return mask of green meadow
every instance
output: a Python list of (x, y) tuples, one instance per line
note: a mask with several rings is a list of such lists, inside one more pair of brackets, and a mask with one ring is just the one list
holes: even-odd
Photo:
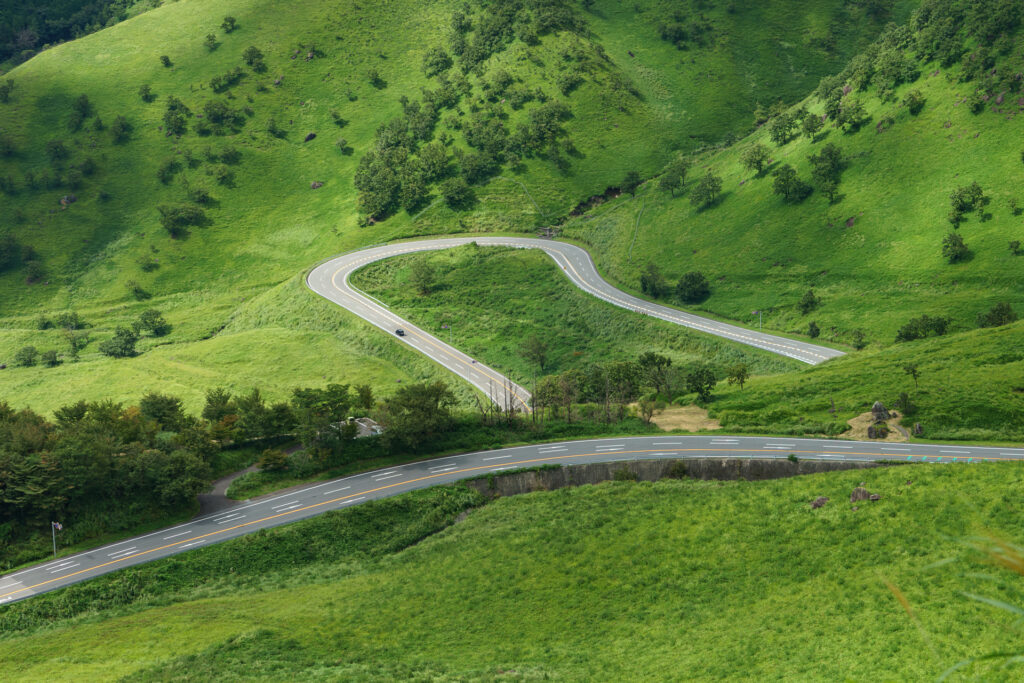
[[(116, 678), (151, 680), (267, 679), (600, 680), (751, 677), (773, 679), (933, 679), (960, 663), (992, 653), (1021, 653), (1012, 607), (1024, 604), (1021, 578), (973, 548), (1024, 535), (1014, 503), (1024, 492), (1019, 467), (1007, 464), (911, 466), (826, 474), (759, 482), (664, 480), (655, 484), (618, 482), (499, 499), (485, 505), (465, 488), (443, 487), (367, 504), (110, 575), (0, 610), (0, 661), (9, 680)], [(952, 679), (1016, 680), (1021, 672), (1005, 656), (965, 666)], [(853, 507), (845, 500), (861, 482), (882, 500)], [(831, 501), (814, 511), (808, 503), (820, 495)]]

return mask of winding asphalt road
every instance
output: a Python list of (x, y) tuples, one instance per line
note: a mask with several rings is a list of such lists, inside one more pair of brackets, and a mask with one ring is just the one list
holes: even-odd
[[(811, 364), (817, 364), (844, 354), (838, 350), (750, 330), (655, 304), (620, 291), (602, 279), (587, 251), (575, 245), (541, 238), (509, 237), (464, 237), (431, 239), (378, 246), (343, 254), (318, 265), (308, 275), (307, 284), (314, 292), (350, 311), (445, 367), (488, 395), (499, 406), (515, 405), (520, 411), (529, 412), (530, 393), (506, 377), (388, 310), (386, 305), (357, 290), (348, 280), (353, 272), (370, 263), (408, 253), (452, 248), (475, 242), (479, 245), (541, 249), (557, 263), (572, 283), (584, 291), (616, 306)], [(405, 331), (404, 338), (395, 334), (398, 328)]]
[[(478, 452), (413, 463), (338, 479), (245, 502), (174, 527), (66, 557), (0, 577), (0, 606), (103, 574), (341, 508), (417, 489), (506, 470), (548, 464), (578, 464), (646, 459), (719, 457), (784, 458), (793, 453), (803, 459), (853, 461), (894, 460), (948, 463), (1000, 460), (1024, 460), (1024, 449), (759, 437), (661, 435), (563, 442)], [(585, 249), (547, 239), (479, 237), (437, 239), (375, 247), (339, 256), (314, 268), (306, 280), (311, 289), (392, 335), (401, 327), (407, 334), (397, 338), (469, 381), (502, 406), (512, 403), (528, 412), (530, 393), (495, 371), (388, 311), (386, 306), (355, 290), (348, 282), (349, 275), (364, 264), (405, 253), (450, 248), (474, 242), (484, 245), (542, 249), (553, 258), (577, 287), (618, 306), (813, 364), (843, 354), (839, 351), (757, 332), (695, 316), (633, 297), (610, 286), (599, 275)]]
[(1024, 449), (767, 437), (701, 436), (664, 435), (563, 442), (484, 451), (407, 464), (337, 479), (249, 501), (190, 522), (42, 564), (0, 577), (0, 606), (118, 570), (276, 526), (365, 502), (417, 489), (508, 470), (546, 464), (565, 465), (632, 460), (715, 457), (784, 458), (793, 453), (802, 459), (853, 461), (889, 460), (939, 463), (1024, 460)]

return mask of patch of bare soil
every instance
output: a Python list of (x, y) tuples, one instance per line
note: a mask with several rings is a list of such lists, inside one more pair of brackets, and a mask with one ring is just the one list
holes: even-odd
[(909, 442), (909, 433), (899, 424), (902, 417), (897, 411), (889, 411), (893, 417), (885, 421), (889, 428), (889, 435), (883, 439), (868, 439), (867, 433), (868, 427), (875, 423), (871, 412), (869, 411), (847, 421), (850, 429), (842, 433), (841, 437), (859, 440), (866, 440), (890, 442)]
[(654, 415), (651, 421), (663, 430), (683, 430), (695, 432), (705, 430), (716, 430), (721, 428), (721, 424), (716, 420), (709, 418), (707, 410), (693, 405), (686, 406), (672, 406)]

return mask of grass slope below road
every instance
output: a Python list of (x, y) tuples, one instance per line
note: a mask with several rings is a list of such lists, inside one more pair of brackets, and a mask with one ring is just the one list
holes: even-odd
[[(308, 290), (300, 274), (271, 289), (227, 293), (205, 297), (183, 295), (168, 300), (162, 308), (168, 320), (174, 321), (175, 327), (167, 337), (143, 339), (138, 348), (144, 353), (129, 359), (110, 359), (88, 348), (78, 363), (67, 362), (57, 367), (10, 367), (3, 371), (0, 394), (13, 405), (29, 405), (44, 414), (74, 401), (109, 399), (132, 403), (151, 390), (182, 397), (186, 410), (197, 413), (202, 408), (206, 391), (220, 385), (240, 394), (257, 385), (270, 400), (287, 400), (294, 388), (334, 382), (352, 384), (369, 383), (382, 394), (401, 381), (451, 379), (451, 375), (417, 353), (391, 341), (379, 331)], [(82, 318), (97, 325), (86, 331), (92, 338), (105, 338), (115, 326), (129, 324), (150, 302), (119, 305), (109, 309), (82, 309)], [(5, 329), (0, 326), (0, 347), (13, 350), (30, 343), (42, 350), (58, 347), (64, 342), (60, 330), (28, 331), (18, 328), (32, 324), (28, 317)], [(470, 388), (455, 382), (452, 388), (466, 401), (472, 394)]]
[[(437, 680), (488, 679), (513, 672), (520, 677), (595, 680), (712, 678), (931, 679), (966, 657), (1021, 649), (1010, 626), (1016, 615), (964, 597), (965, 591), (1018, 606), (1024, 602), (1022, 577), (978, 561), (958, 539), (991, 532), (1011, 540), (1024, 537), (1024, 524), (1015, 504), (1024, 493), (1019, 466), (997, 464), (905, 467), (829, 474), (762, 482), (663, 481), (653, 485), (620, 482), (500, 499), (472, 512), (465, 520), (408, 548), (430, 531), (444, 529), (472, 500), (452, 489), (437, 489), (345, 511), (126, 571), (0, 610), (7, 635), (0, 642), (0, 662), (11, 681), (135, 675), (142, 680), (186, 678), (345, 678), (367, 680), (425, 676)], [(853, 511), (845, 498), (862, 481), (882, 499)], [(996, 663), (964, 672), (995, 680), (1016, 678), (1020, 671)], [(886, 583), (900, 590), (917, 617), (909, 617)], [(832, 501), (815, 511), (807, 503), (820, 495)]]
[[(823, 365), (780, 376), (754, 378), (743, 390), (720, 382), (711, 406), (711, 415), (721, 420), (724, 430), (795, 434), (818, 433), (834, 421), (843, 429), (847, 419), (870, 410), (876, 399), (893, 409), (901, 393), (907, 393), (915, 409), (901, 421), (907, 429), (920, 422), (924, 439), (1008, 442), (1024, 442), (1024, 321), (1000, 328), (978, 330), (898, 345), (883, 350), (858, 352)], [(905, 370), (906, 365), (915, 365), (920, 374), (917, 384)]]

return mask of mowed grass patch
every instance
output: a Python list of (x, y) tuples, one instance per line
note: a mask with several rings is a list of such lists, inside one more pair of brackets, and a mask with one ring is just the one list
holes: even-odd
[[(315, 555), (300, 553), (288, 573), (267, 572), (256, 580), (240, 576), (234, 593), (228, 593), (233, 578), (220, 572), (214, 587), (180, 590), (132, 607), (133, 613), (97, 608), (86, 621), (29, 627), (0, 641), (0, 659), (12, 680), (82, 676), (305, 678), (316, 676), (375, 679), (429, 673), (440, 678), (494, 677), (513, 670), (523, 677), (555, 676), (571, 680), (714, 678), (933, 678), (962, 659), (1020, 647), (1008, 627), (1014, 615), (963, 596), (966, 591), (1018, 605), (1024, 601), (1021, 578), (974, 555), (961, 540), (981, 533), (1019, 540), (1024, 528), (1011, 502), (1024, 493), (1024, 480), (1015, 464), (883, 468), (760, 482), (663, 481), (656, 484), (618, 482), (500, 499), (472, 513), (462, 522), (396, 554), (365, 556), (356, 564), (316, 564)], [(174, 572), (189, 570), (188, 557), (197, 557), (194, 580), (216, 567), (198, 559), (230, 550), (227, 544), (173, 559)], [(853, 510), (846, 497), (861, 482), (883, 498)], [(997, 669), (999, 662), (967, 672), (995, 679), (1013, 679), (1017, 669)], [(320, 531), (316, 521), (290, 526), (297, 549), (305, 524), (312, 536)], [(275, 557), (273, 537), (259, 542), (267, 556)], [(32, 601), (5, 609), (5, 616), (29, 610)], [(808, 503), (820, 495), (832, 500), (815, 511)], [(906, 599), (916, 618), (909, 616), (889, 586)], [(52, 655), (55, 638), (64, 643), (59, 657)]]

